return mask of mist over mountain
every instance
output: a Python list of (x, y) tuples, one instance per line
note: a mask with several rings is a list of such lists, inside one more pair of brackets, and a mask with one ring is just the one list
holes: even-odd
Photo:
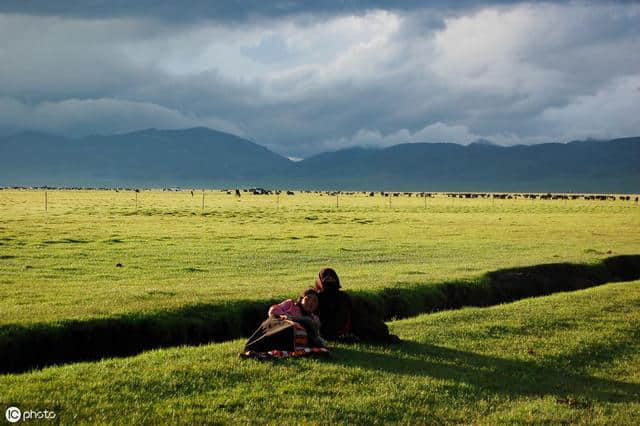
[(499, 145), (495, 143), (490, 140), (482, 138), (481, 138), (471, 142), (471, 145), (490, 145), (497, 146)]
[(203, 187), (254, 186), (311, 189), (428, 191), (517, 191), (556, 192), (621, 192), (632, 193), (640, 191), (640, 136), (599, 142), (595, 140), (503, 147), (484, 140), (466, 146), (450, 143), (420, 143), (400, 144), (381, 149), (359, 147), (324, 153), (299, 161), (292, 161), (248, 140), (226, 133), (200, 127), (183, 130), (162, 130), (150, 129), (123, 134), (95, 136), (73, 139), (37, 132), (25, 132), (0, 139), (0, 186), (166, 186)]

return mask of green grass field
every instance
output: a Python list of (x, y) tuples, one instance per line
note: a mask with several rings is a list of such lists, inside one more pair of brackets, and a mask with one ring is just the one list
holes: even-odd
[(0, 402), (27, 410), (54, 410), (62, 423), (202, 423), (206, 422), (311, 423), (430, 423), (536, 423), (637, 424), (640, 405), (640, 281), (610, 284), (582, 291), (552, 295), (489, 308), (470, 308), (417, 317), (390, 323), (391, 329), (405, 339), (404, 343), (389, 347), (369, 345), (337, 345), (330, 360), (294, 360), (267, 362), (238, 359), (237, 354), (244, 341), (150, 351), (135, 357), (53, 367), (25, 374), (0, 376)]
[[(449, 282), (475, 282), (489, 271), (562, 262), (594, 264), (613, 256), (640, 253), (640, 206), (632, 201), (452, 199), (440, 194), (433, 198), (311, 194), (255, 196), (244, 192), (240, 199), (217, 190), (204, 193), (147, 191), (137, 194), (129, 191), (47, 191), (47, 212), (44, 191), (1, 190), (0, 195), (0, 346), (21, 343), (26, 356), (33, 342), (56, 353), (56, 328), (72, 320), (83, 322), (140, 315), (163, 320), (164, 313), (179, 314), (190, 307), (249, 301), (293, 297), (312, 283), (320, 267), (331, 266), (339, 272), (345, 290), (376, 293), (384, 289), (414, 290)], [(244, 341), (150, 351), (134, 357), (63, 365), (27, 373), (0, 375), (0, 404), (56, 410), (62, 422), (256, 422), (361, 423), (384, 422), (435, 423), (558, 422), (631, 424), (640, 413), (639, 336), (640, 280), (522, 301), (508, 305), (431, 314), (388, 323), (406, 342), (398, 346), (338, 345), (329, 361), (301, 360), (265, 364), (235, 358)], [(50, 333), (29, 340), (32, 330)]]
[(439, 196), (426, 200), (414, 197), (344, 196), (334, 197), (309, 194), (257, 196), (244, 194), (239, 200), (219, 191), (206, 191), (203, 211), (201, 193), (148, 191), (139, 193), (137, 213), (134, 192), (92, 191), (48, 191), (48, 211), (44, 212), (44, 191), (0, 191), (0, 324), (39, 322), (106, 317), (116, 314), (153, 311), (242, 298), (259, 300), (294, 296), (312, 283), (320, 267), (334, 266), (348, 290), (371, 290), (474, 278), (490, 270), (555, 262), (589, 263), (612, 255), (640, 253), (640, 205), (624, 201), (468, 200)]

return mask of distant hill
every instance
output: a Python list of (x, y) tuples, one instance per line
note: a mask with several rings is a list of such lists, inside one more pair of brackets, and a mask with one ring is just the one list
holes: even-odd
[(605, 141), (590, 141), (506, 147), (483, 143), (466, 146), (446, 143), (416, 143), (395, 145), (384, 149), (350, 149), (317, 155), (296, 164), (299, 178), (323, 187), (338, 187), (353, 189), (366, 187), (391, 190), (466, 191), (484, 191), (627, 192), (632, 193), (640, 191), (640, 137)]
[(264, 178), (281, 173), (291, 162), (287, 159), (245, 139), (233, 135), (204, 128), (194, 128), (183, 130), (163, 130), (149, 129), (126, 134), (103, 136), (91, 136), (80, 139), (68, 139), (43, 133), (25, 132), (0, 140), (0, 185), (68, 185), (75, 186), (96, 185), (158, 186), (195, 185), (218, 185), (239, 182), (261, 182)]
[(465, 146), (449, 143), (423, 143), (401, 144), (382, 149), (354, 148), (320, 154), (298, 162), (292, 161), (248, 140), (233, 135), (204, 128), (182, 130), (145, 130), (124, 134), (70, 139), (38, 132), (26, 132), (0, 139), (0, 186), (176, 186), (191, 187), (254, 186), (313, 189), (428, 191), (522, 191), (551, 192), (640, 192), (640, 137), (627, 138), (608, 141), (579, 141), (525, 146), (501, 147), (484, 140)]

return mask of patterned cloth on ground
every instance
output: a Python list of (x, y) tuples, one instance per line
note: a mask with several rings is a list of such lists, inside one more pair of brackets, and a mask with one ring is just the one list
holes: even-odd
[(264, 352), (247, 351), (240, 354), (240, 358), (248, 358), (260, 360), (278, 359), (302, 357), (318, 356), (322, 357), (326, 357), (330, 355), (330, 351), (326, 348), (314, 347), (312, 348), (306, 347), (292, 351), (271, 350)]

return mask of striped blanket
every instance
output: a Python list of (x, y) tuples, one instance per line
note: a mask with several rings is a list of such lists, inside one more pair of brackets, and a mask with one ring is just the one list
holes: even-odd
[(275, 317), (271, 317), (264, 321), (248, 340), (243, 351), (240, 355), (241, 358), (266, 359), (315, 356), (325, 356), (329, 354), (329, 350), (323, 347), (310, 347), (307, 332), (304, 326), (296, 322), (286, 319)]
[(272, 350), (264, 352), (247, 351), (240, 354), (240, 358), (248, 358), (260, 360), (277, 359), (316, 356), (325, 357), (330, 355), (330, 351), (326, 348), (322, 347), (307, 347), (294, 351), (290, 351)]

